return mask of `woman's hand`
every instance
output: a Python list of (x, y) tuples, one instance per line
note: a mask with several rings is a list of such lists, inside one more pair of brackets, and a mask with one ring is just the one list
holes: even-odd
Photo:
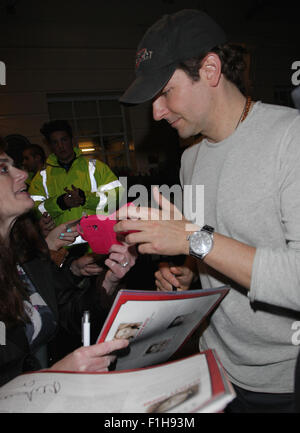
[(115, 289), (120, 281), (126, 274), (136, 262), (137, 254), (135, 246), (130, 246), (126, 244), (121, 245), (117, 244), (111, 245), (109, 257), (105, 260), (105, 264), (109, 269), (106, 274), (103, 282), (103, 286), (108, 293)]
[(159, 270), (155, 274), (155, 283), (158, 291), (173, 291), (173, 286), (179, 291), (184, 290), (188, 290), (193, 279), (195, 274), (189, 267), (185, 265), (179, 266), (170, 266), (168, 262), (163, 262), (159, 264)]
[(73, 243), (79, 234), (76, 229), (76, 225), (72, 226), (73, 221), (69, 221), (69, 222), (62, 224), (51, 230), (45, 239), (47, 243), (50, 250), (56, 251), (63, 247), (67, 246)]
[(82, 371), (80, 372), (89, 371), (107, 371), (110, 364), (116, 359), (116, 355), (112, 355), (111, 352), (122, 349), (128, 346), (129, 342), (128, 340), (121, 339), (119, 340), (114, 340), (85, 347), (81, 347), (68, 355), (53, 365), (49, 370), (66, 371)]
[(56, 226), (54, 221), (48, 212), (44, 212), (39, 220), (39, 223), (40, 229), (45, 239), (48, 235)]

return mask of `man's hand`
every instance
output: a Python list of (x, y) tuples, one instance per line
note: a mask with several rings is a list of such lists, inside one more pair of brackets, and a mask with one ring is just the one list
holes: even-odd
[(75, 187), (73, 184), (71, 190), (66, 187), (64, 189), (67, 193), (63, 196), (63, 200), (66, 207), (69, 208), (79, 207), (79, 206), (83, 205), (85, 200), (80, 189)]
[[(190, 233), (200, 228), (186, 220), (178, 209), (160, 194), (157, 188), (153, 188), (153, 195), (156, 201), (160, 205), (160, 209), (148, 208), (139, 208), (132, 206), (128, 206), (123, 210), (124, 215), (119, 212), (118, 217), (120, 219), (126, 217), (131, 219), (122, 220), (114, 226), (114, 230), (118, 233), (125, 234), (125, 241), (129, 244), (139, 244), (138, 249), (140, 253), (171, 255), (189, 254), (189, 244), (187, 237)], [(138, 232), (126, 234), (130, 231), (136, 231)]]

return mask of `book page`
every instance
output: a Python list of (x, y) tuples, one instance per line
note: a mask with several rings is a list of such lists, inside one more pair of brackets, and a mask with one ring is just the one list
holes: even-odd
[[(225, 390), (214, 358), (210, 362), (214, 364), (214, 377), (210, 378), (210, 372), (205, 353), (158, 366), (129, 372), (89, 373), (41, 372), (21, 375), (2, 387), (0, 391), (0, 412), (67, 412), (134, 413), (166, 413), (208, 411), (211, 403), (215, 404), (212, 393), (212, 384), (211, 380), (218, 381), (218, 398), (223, 393), (219, 390)], [(218, 409), (225, 403), (219, 400)]]
[(196, 327), (197, 327), (203, 318), (214, 305), (220, 297), (220, 292), (207, 296), (166, 300), (130, 300), (122, 305), (119, 310), (117, 315), (112, 323), (107, 335), (104, 341), (109, 341), (116, 338), (128, 338), (130, 341), (130, 345), (123, 355), (117, 357), (116, 370), (139, 368), (163, 362), (169, 359), (179, 348)]

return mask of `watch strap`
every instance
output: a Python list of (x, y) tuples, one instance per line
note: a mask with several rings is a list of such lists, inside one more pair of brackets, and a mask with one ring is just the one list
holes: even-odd
[(212, 227), (208, 225), (204, 225), (200, 230), (201, 231), (206, 231), (212, 234), (213, 232), (214, 234), (215, 229)]

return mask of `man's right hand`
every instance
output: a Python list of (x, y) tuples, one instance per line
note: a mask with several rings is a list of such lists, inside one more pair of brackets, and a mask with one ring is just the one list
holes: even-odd
[(174, 286), (179, 291), (188, 290), (193, 280), (195, 273), (193, 269), (188, 265), (178, 266), (173, 266), (166, 262), (159, 263), (159, 270), (155, 274), (155, 283), (158, 291), (172, 291)]

